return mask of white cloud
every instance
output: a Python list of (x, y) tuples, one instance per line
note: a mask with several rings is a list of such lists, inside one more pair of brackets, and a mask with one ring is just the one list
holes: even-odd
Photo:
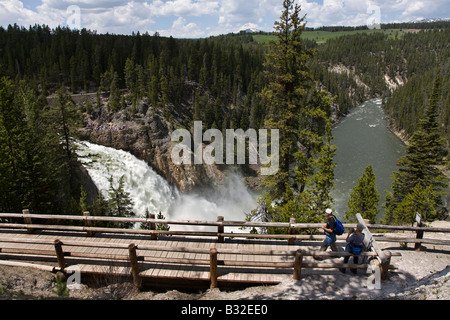
[(322, 5), (318, 3), (305, 0), (300, 1), (302, 7), (302, 11), (307, 13), (307, 15), (308, 27), (318, 27), (326, 25), (341, 25), (352, 26), (365, 25), (372, 13), (367, 10), (372, 3), (368, 1), (354, 0), (324, 0)]
[(2, 0), (0, 3), (0, 24), (3, 26), (7, 26), (7, 25), (16, 23), (20, 25), (25, 25), (34, 24), (38, 16), (35, 12), (24, 7), (22, 2), (18, 0)]
[[(154, 30), (166, 35), (171, 34), (178, 37), (200, 37), (238, 31), (249, 27), (269, 31), (273, 30), (274, 21), (280, 17), (282, 6), (282, 0), (42, 0), (41, 4), (31, 10), (26, 0), (0, 0), (0, 25), (4, 26), (15, 23), (26, 27), (36, 24), (44, 24), (54, 27), (58, 25), (66, 25), (70, 14), (66, 9), (73, 4), (79, 6), (81, 27), (101, 32), (120, 33), (143, 32)], [(307, 27), (317, 27), (325, 25), (365, 25), (375, 15), (368, 10), (371, 5), (378, 8), (383, 22), (398, 21), (406, 21), (421, 17), (450, 17), (448, 0), (298, 0), (303, 14), (307, 14)]]
[(145, 1), (137, 1), (115, 0), (110, 1), (102, 0), (92, 1), (94, 0), (43, 0), (42, 4), (36, 8), (41, 16), (52, 17), (47, 25), (55, 26), (55, 21), (57, 21), (56, 25), (67, 25), (67, 21), (71, 14), (66, 8), (73, 5), (80, 7), (80, 17), (81, 23), (80, 27), (98, 31), (100, 33), (123, 33), (128, 34), (134, 31), (147, 31), (154, 22), (151, 17), (151, 13), (150, 9)]
[(130, 33), (133, 31), (148, 31), (150, 27), (154, 22), (154, 21), (151, 17), (149, 8), (144, 3), (134, 2), (130, 2), (101, 11), (97, 9), (82, 9), (81, 13), (82, 27), (89, 29), (96, 30), (101, 33), (111, 32), (112, 33)]
[(404, 9), (401, 14), (400, 18), (407, 19), (413, 19), (423, 17), (433, 18), (436, 13), (440, 11), (442, 15), (445, 11), (447, 15), (450, 14), (450, 7), (448, 2), (442, 6), (442, 2), (438, 1), (430, 0), (425, 0), (417, 1), (405, 0), (401, 2), (405, 3)]
[(147, 6), (151, 9), (151, 14), (157, 16), (197, 16), (214, 14), (217, 10), (219, 5), (217, 1), (197, 0), (178, 0), (168, 1), (164, 2), (160, 0), (154, 0)]
[[(76, 5), (82, 8), (88, 9), (90, 8), (103, 9), (107, 9), (128, 4), (130, 2), (136, 2), (136, 1), (120, 0), (42, 0), (42, 4), (41, 7), (46, 7), (64, 11), (68, 7), (72, 5)], [(146, 2), (144, 1), (137, 1), (138, 2)]]
[(220, 0), (220, 8), (218, 12), (217, 27), (220, 33), (237, 32), (240, 30), (248, 28), (252, 28), (269, 31), (273, 30), (274, 21), (279, 18), (282, 11), (282, 2), (278, 0), (249, 0), (245, 1), (239, 0)]
[(176, 38), (182, 38), (187, 37), (192, 38), (196, 38), (205, 36), (205, 30), (202, 29), (194, 23), (187, 23), (183, 17), (178, 17), (173, 23), (170, 29), (164, 30), (159, 30), (159, 33), (163, 36), (172, 36)]

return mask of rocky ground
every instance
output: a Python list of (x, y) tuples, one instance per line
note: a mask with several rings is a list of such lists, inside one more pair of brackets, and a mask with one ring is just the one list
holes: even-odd
[[(64, 299), (111, 300), (225, 300), (253, 299), (266, 300), (360, 299), (365, 300), (382, 299), (433, 300), (450, 299), (450, 246), (425, 245), (423, 251), (415, 251), (412, 244), (407, 247), (400, 243), (381, 243), (382, 247), (388, 249), (392, 252), (399, 252), (403, 255), (399, 257), (393, 256), (391, 262), (397, 269), (391, 271), (387, 280), (381, 282), (381, 287), (377, 289), (370, 280), (374, 277), (359, 270), (357, 276), (347, 271), (346, 275), (336, 270), (321, 271), (306, 269), (302, 274), (302, 278), (297, 282), (287, 276), (285, 281), (275, 286), (262, 286), (233, 291), (224, 291), (217, 289), (194, 293), (188, 293), (172, 290), (161, 292), (146, 291), (142, 292), (135, 290), (130, 282), (118, 283), (105, 286), (91, 286), (83, 285), (72, 288), (66, 288), (64, 281), (60, 281), (57, 275), (48, 272), (32, 269), (21, 269), (4, 266), (0, 267), (0, 299), (6, 300), (15, 299), (51, 299), (60, 298)], [(425, 238), (433, 238), (450, 239), (450, 233), (425, 233)], [(442, 221), (436, 221), (431, 226), (450, 228), (450, 222)], [(406, 237), (405, 233), (391, 233), (389, 236)]]

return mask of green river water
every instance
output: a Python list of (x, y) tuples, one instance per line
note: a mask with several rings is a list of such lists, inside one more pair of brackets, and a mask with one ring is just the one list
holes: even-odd
[(385, 201), (385, 190), (391, 190), (391, 177), (393, 172), (397, 170), (396, 162), (405, 152), (405, 146), (401, 140), (397, 137), (387, 128), (387, 124), (384, 112), (381, 106), (381, 99), (374, 99), (365, 102), (361, 105), (355, 108), (333, 129), (334, 143), (338, 148), (336, 153), (335, 160), (336, 165), (335, 172), (335, 189), (333, 193), (335, 204), (336, 216), (343, 217), (348, 208), (347, 204), (349, 200), (353, 187), (357, 184), (359, 179), (368, 165), (372, 165), (376, 178), (376, 183), (377, 189), (380, 194), (379, 208), (380, 212), (378, 218), (382, 217), (384, 213), (382, 205)]

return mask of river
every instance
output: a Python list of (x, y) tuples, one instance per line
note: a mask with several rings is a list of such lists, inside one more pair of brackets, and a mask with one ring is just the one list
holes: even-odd
[(337, 147), (335, 159), (336, 166), (335, 171), (335, 188), (333, 195), (335, 202), (335, 207), (338, 217), (343, 217), (348, 208), (348, 203), (353, 187), (357, 184), (359, 179), (368, 165), (372, 165), (373, 170), (376, 176), (376, 183), (377, 189), (380, 194), (379, 211), (378, 218), (383, 217), (384, 213), (382, 206), (385, 200), (385, 190), (391, 190), (391, 177), (394, 171), (399, 170), (396, 166), (396, 161), (405, 154), (405, 147), (402, 141), (389, 130), (386, 123), (384, 111), (381, 106), (381, 99), (372, 99), (353, 109), (333, 130), (334, 143)]
[[(230, 175), (225, 182), (221, 192), (212, 192), (208, 195), (190, 194), (181, 194), (164, 179), (153, 170), (145, 161), (138, 159), (127, 152), (90, 143), (77, 141), (76, 143), (81, 162), (85, 165), (88, 171), (99, 190), (107, 197), (110, 186), (109, 178), (112, 177), (116, 186), (120, 177), (124, 175), (125, 189), (129, 194), (134, 203), (133, 211), (139, 216), (144, 216), (146, 210), (154, 214), (161, 212), (166, 218), (188, 220), (216, 220), (218, 216), (224, 216), (226, 220), (245, 220), (245, 214), (257, 207), (257, 197), (246, 188), (238, 175)], [(372, 164), (377, 180), (377, 188), (381, 195), (380, 204), (380, 215), (384, 214), (381, 205), (384, 201), (385, 189), (390, 189), (392, 172), (396, 170), (395, 161), (404, 154), (404, 147), (401, 141), (387, 129), (383, 111), (381, 107), (381, 100), (369, 100), (357, 107), (333, 129), (334, 143), (338, 148), (335, 158), (336, 167), (335, 172), (335, 189), (333, 193), (337, 215), (341, 218), (347, 209), (347, 204), (352, 190), (367, 165)]]

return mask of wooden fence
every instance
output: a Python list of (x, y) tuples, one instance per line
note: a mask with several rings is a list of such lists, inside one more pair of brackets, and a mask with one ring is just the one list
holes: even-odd
[[(353, 268), (364, 269), (368, 268), (369, 264), (356, 265), (330, 262), (308, 263), (303, 262), (303, 257), (309, 256), (332, 257), (339, 257), (352, 256), (348, 252), (322, 252), (303, 250), (295, 250), (281, 251), (267, 250), (261, 251), (249, 250), (219, 249), (214, 247), (209, 249), (182, 247), (152, 246), (121, 243), (93, 242), (70, 240), (66, 241), (41, 239), (13, 238), (0, 238), (0, 243), (20, 243), (53, 246), (55, 250), (44, 249), (0, 248), (0, 253), (13, 254), (21, 254), (45, 257), (56, 257), (58, 266), (54, 267), (7, 261), (1, 264), (22, 267), (33, 267), (54, 272), (60, 271), (65, 272), (68, 266), (65, 258), (87, 258), (99, 260), (118, 261), (125, 261), (129, 263), (134, 284), (137, 288), (142, 288), (142, 280), (139, 262), (146, 262), (197, 265), (195, 266), (209, 265), (210, 271), (210, 288), (216, 288), (218, 281), (218, 266), (224, 266), (265, 268), (293, 268), (293, 279), (298, 280), (301, 276), (302, 268)], [(225, 258), (226, 255), (256, 255), (261, 256), (265, 255), (287, 257), (294, 257), (293, 262), (271, 262), (232, 260)], [(209, 259), (172, 258), (148, 256), (144, 251), (163, 251), (201, 254)], [(109, 254), (78, 252), (72, 248), (83, 247), (115, 249), (122, 249), (128, 254)], [(359, 255), (366, 257), (377, 257), (375, 252), (364, 252)], [(72, 251), (67, 248), (71, 247)]]
[[(262, 251), (209, 248), (172, 247), (162, 246), (137, 245), (133, 243), (115, 243), (87, 241), (45, 240), (21, 238), (0, 238), (0, 242), (31, 243), (39, 243), (54, 246), (54, 250), (8, 249), (0, 248), (2, 253), (17, 253), (56, 256), (59, 265), (52, 270), (64, 271), (67, 266), (65, 257), (76, 257), (127, 261), (130, 265), (134, 283), (138, 288), (142, 287), (141, 271), (139, 262), (144, 261), (162, 263), (198, 265), (209, 265), (210, 273), (210, 288), (218, 286), (218, 266), (234, 266), (280, 268), (291, 268), (293, 279), (300, 279), (302, 268), (368, 268), (371, 264), (365, 263), (359, 265), (327, 262), (306, 262), (302, 259), (307, 256), (322, 257), (338, 257), (353, 256), (345, 252), (320, 252), (316, 250), (288, 250), (282, 251), (266, 250)], [(25, 229), (29, 234), (37, 230), (81, 231), (92, 237), (98, 232), (148, 235), (148, 239), (156, 240), (159, 235), (181, 235), (189, 237), (207, 237), (215, 239), (219, 243), (223, 243), (227, 237), (239, 238), (270, 239), (287, 240), (288, 244), (293, 245), (296, 240), (323, 240), (324, 235), (314, 235), (296, 234), (298, 230), (320, 228), (323, 223), (304, 224), (296, 223), (293, 219), (288, 223), (251, 222), (247, 221), (227, 221), (222, 217), (218, 217), (217, 221), (178, 220), (155, 219), (153, 214), (148, 218), (126, 218), (91, 216), (86, 211), (82, 216), (41, 214), (30, 214), (27, 209), (20, 213), (0, 213), (0, 228), (10, 228)], [(376, 241), (412, 242), (416, 244), (427, 243), (436, 243), (437, 239), (423, 239), (424, 232), (450, 232), (448, 228), (428, 228), (420, 225), (413, 227), (404, 226), (370, 225), (358, 214), (356, 219), (365, 225), (365, 240), (366, 252), (360, 253), (362, 257), (373, 258), (370, 263), (380, 268), (382, 279), (386, 278), (391, 256), (400, 254), (392, 254), (388, 251), (381, 250)], [(263, 227), (286, 228), (288, 234), (257, 234), (225, 232), (225, 227)], [(374, 237), (368, 229), (403, 230), (416, 231), (416, 238), (402, 238)], [(240, 259), (226, 259), (228, 254), (239, 255), (276, 255), (286, 257), (286, 262), (240, 261)], [(178, 258), (165, 258), (150, 256), (144, 251), (164, 251), (194, 253), (201, 254), (204, 258), (200, 259)], [(133, 229), (98, 227), (92, 226), (94, 221), (115, 222), (142, 223), (148, 225), (148, 229)], [(66, 248), (75, 246), (106, 248), (125, 249), (125, 254), (110, 254), (86, 253), (66, 250)], [(183, 231), (157, 230), (157, 224), (172, 225), (199, 226), (216, 227), (218, 231)], [(67, 221), (81, 221), (81, 225), (73, 225), (49, 224), (52, 220)], [(450, 241), (438, 240), (439, 244), (450, 245)], [(344, 228), (353, 228), (356, 224), (344, 224)], [(38, 220), (44, 220), (45, 224), (37, 224)], [(345, 239), (345, 236), (339, 236), (338, 239)], [(23, 218), (23, 223), (18, 222)], [(4, 221), (12, 219), (16, 221)]]
[[(155, 215), (151, 214), (149, 218), (143, 218), (135, 217), (129, 218), (98, 216), (92, 216), (87, 212), (80, 216), (70, 215), (40, 214), (32, 214), (26, 209), (21, 213), (0, 213), (0, 219), (23, 219), (23, 223), (13, 223), (6, 221), (0, 222), (0, 227), (26, 229), (28, 233), (32, 233), (36, 229), (86, 232), (88, 236), (93, 236), (95, 232), (108, 233), (140, 234), (147, 235), (153, 240), (157, 239), (158, 235), (174, 235), (195, 236), (216, 237), (219, 243), (224, 242), (225, 237), (242, 238), (275, 239), (286, 239), (290, 245), (296, 240), (323, 240), (323, 235), (311, 234), (296, 234), (297, 230), (307, 229), (312, 230), (320, 228), (324, 223), (296, 223), (293, 218), (288, 222), (265, 222), (243, 221), (226, 221), (223, 217), (219, 216), (216, 221), (155, 219)], [(392, 238), (381, 236), (376, 237), (379, 241), (413, 243), (417, 244), (416, 249), (420, 248), (420, 244), (433, 244), (450, 245), (450, 241), (423, 238), (425, 232), (437, 232), (450, 233), (450, 228), (437, 228), (425, 227), (418, 216), (417, 221), (417, 226), (404, 226), (392, 225), (370, 224), (357, 213), (358, 221), (365, 225), (367, 231), (371, 229), (394, 231), (411, 231), (416, 232), (416, 238)], [(287, 234), (260, 234), (225, 232), (225, 227), (260, 228), (283, 228), (287, 229)], [(217, 227), (217, 231), (189, 231), (157, 230), (157, 224), (164, 225), (173, 225)], [(92, 227), (93, 222), (105, 222), (128, 223), (139, 223), (148, 225), (148, 229), (138, 229), (103, 227)], [(49, 224), (49, 220), (83, 221), (85, 226)], [(345, 229), (354, 228), (357, 224), (344, 224)], [(35, 220), (45, 220), (46, 224), (38, 224)], [(345, 235), (336, 238), (345, 239)]]

